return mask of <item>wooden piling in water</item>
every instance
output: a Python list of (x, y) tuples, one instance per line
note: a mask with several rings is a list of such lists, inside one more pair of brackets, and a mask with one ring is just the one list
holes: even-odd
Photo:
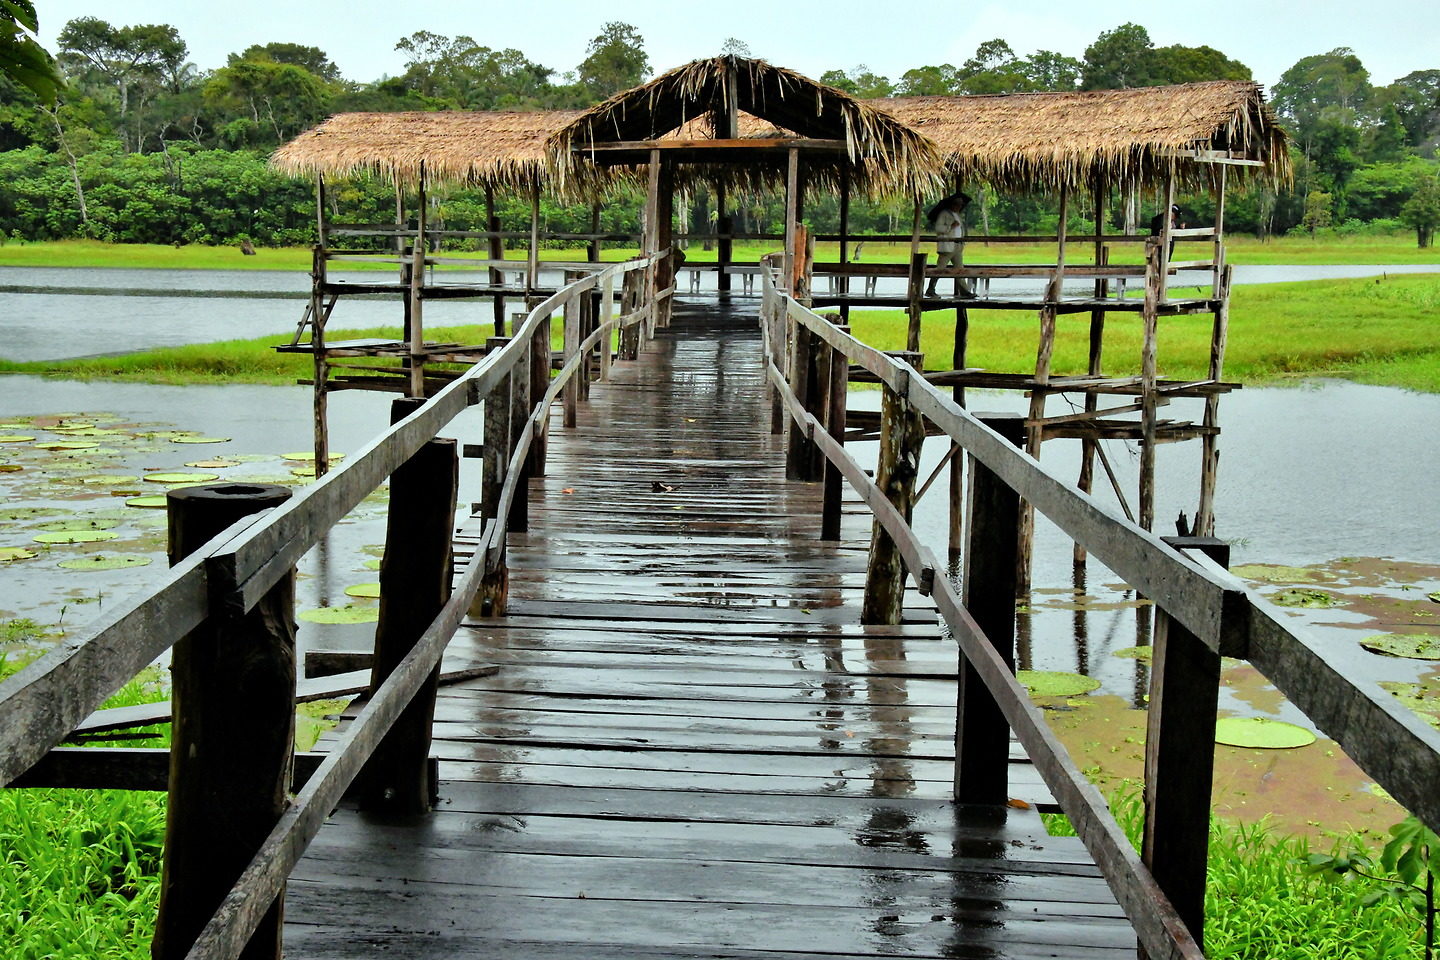
[[(887, 385), (883, 387), (880, 448), (875, 477), (877, 487), (908, 522), (912, 514), (915, 489), (925, 428), (923, 417), (905, 398)], [(897, 544), (877, 519), (873, 523), (861, 617), (862, 624), (898, 624), (902, 618), (906, 569)], [(917, 367), (921, 356), (912, 352), (888, 353)]]

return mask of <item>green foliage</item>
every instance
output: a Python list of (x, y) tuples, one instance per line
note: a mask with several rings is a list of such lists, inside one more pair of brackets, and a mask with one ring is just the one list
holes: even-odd
[(1418, 245), (1422, 249), (1431, 246), (1434, 232), (1440, 225), (1440, 175), (1432, 174), (1421, 179), (1412, 195), (1400, 209), (1400, 218), (1416, 230)]
[(1331, 194), (1313, 190), (1306, 197), (1304, 215), (1302, 219), (1302, 224), (1313, 237), (1317, 229), (1331, 226), (1333, 211), (1333, 198)]
[(38, 16), (32, 0), (0, 0), (0, 76), (11, 78), (45, 101), (53, 101), (63, 83), (53, 59), (35, 39), (34, 35), (38, 30)]
[(580, 83), (594, 96), (602, 98), (642, 83), (651, 73), (651, 65), (643, 44), (643, 39), (635, 27), (621, 21), (609, 21), (601, 28), (601, 32), (589, 42), (587, 58), (577, 67)]

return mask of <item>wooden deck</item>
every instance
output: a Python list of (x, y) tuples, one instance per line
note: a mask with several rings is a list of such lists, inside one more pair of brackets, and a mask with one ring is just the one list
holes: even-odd
[[(442, 762), (438, 811), (413, 821), (384, 823), (341, 806), (294, 872), (288, 895), (286, 953), (293, 958), (771, 958), (905, 956), (944, 958), (1134, 958), (1135, 936), (1078, 840), (1048, 837), (1034, 808), (957, 808), (950, 804), (956, 650), (919, 596), (898, 628), (857, 625), (870, 521), (848, 515), (841, 544), (819, 542), (819, 485), (785, 481), (782, 440), (770, 435), (755, 320), (712, 304), (681, 307), (637, 363), (617, 365), (611, 383), (595, 385), (574, 431), (551, 427), (547, 476), (531, 485), (531, 532), (510, 538), (511, 615), (462, 627), (446, 659), (500, 664), (498, 675), (441, 689), (433, 750)], [(1010, 793), (1034, 801), (1046, 797), (1030, 766), (1016, 756)]]

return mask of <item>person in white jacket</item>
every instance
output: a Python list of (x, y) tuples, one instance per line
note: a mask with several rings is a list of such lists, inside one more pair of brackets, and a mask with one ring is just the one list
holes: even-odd
[[(963, 263), (964, 211), (972, 199), (961, 192), (957, 192), (942, 199), (929, 210), (928, 217), (932, 231), (937, 239), (937, 267), (958, 266)], [(938, 278), (931, 276), (925, 296), (936, 297)], [(960, 280), (960, 297), (971, 298), (973, 293), (968, 282)]]

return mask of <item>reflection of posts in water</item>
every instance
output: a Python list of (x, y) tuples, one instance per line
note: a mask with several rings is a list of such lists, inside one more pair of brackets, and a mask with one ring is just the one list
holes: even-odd
[(1088, 647), (1088, 609), (1081, 599), (1086, 593), (1086, 564), (1082, 558), (1072, 566), (1072, 599), (1075, 609), (1073, 615), (1073, 628), (1076, 650), (1076, 672), (1088, 676), (1090, 659)]
[(875, 735), (866, 738), (865, 743), (872, 756), (871, 795), (893, 797), (911, 794), (915, 791), (914, 772), (907, 755), (911, 751), (916, 734), (911, 725), (913, 711), (910, 706), (907, 680), (898, 676), (876, 676), (881, 663), (906, 660), (903, 636), (866, 635), (864, 641), (867, 663), (870, 668), (866, 675), (866, 695)]
[[(1138, 604), (1135, 609), (1136, 627), (1136, 647), (1146, 647), (1151, 646), (1153, 615), (1153, 605), (1143, 602), (1144, 598), (1137, 592), (1136, 597)], [(1135, 662), (1134, 690), (1132, 704), (1137, 709), (1144, 709), (1149, 689), (1149, 666), (1137, 655)]]

